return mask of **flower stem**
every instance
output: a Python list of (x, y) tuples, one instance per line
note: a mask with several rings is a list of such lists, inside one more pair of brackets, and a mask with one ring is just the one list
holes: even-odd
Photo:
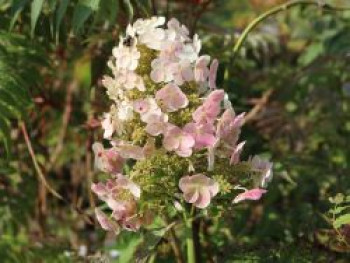
[(187, 263), (196, 263), (195, 247), (193, 235), (193, 230), (192, 217), (194, 213), (195, 209), (194, 206), (191, 206), (191, 208), (188, 214), (189, 215), (188, 218), (186, 212), (183, 213), (184, 220), (186, 229), (186, 239), (187, 257)]
[(187, 252), (187, 263), (194, 263), (196, 262), (195, 257), (195, 250), (193, 237), (192, 228), (192, 223), (189, 221), (186, 222), (187, 234), (186, 240)]

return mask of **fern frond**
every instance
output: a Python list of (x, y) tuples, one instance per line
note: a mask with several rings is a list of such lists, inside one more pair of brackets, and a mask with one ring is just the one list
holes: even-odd
[(32, 43), (24, 38), (14, 34), (0, 31), (0, 145), (4, 145), (7, 155), (10, 155), (11, 139), (10, 133), (11, 131), (11, 123), (16, 120), (25, 119), (28, 110), (32, 103), (30, 94), (30, 90), (36, 87), (41, 82), (41, 78), (39, 70), (40, 67), (48, 65), (44, 52), (40, 50)]

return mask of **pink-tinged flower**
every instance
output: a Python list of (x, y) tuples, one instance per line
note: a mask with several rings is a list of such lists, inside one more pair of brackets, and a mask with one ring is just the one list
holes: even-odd
[(215, 162), (215, 156), (218, 145), (219, 147), (220, 142), (219, 138), (216, 138), (216, 140), (212, 146), (210, 147), (208, 147), (208, 153), (207, 157), (208, 161), (208, 171), (213, 171)]
[(170, 83), (169, 83), (156, 93), (156, 99), (161, 102), (164, 106), (166, 110), (166, 111), (171, 112), (177, 111), (179, 109), (187, 107), (187, 106), (189, 102), (186, 96), (178, 86), (174, 84)]
[[(136, 224), (136, 222), (129, 220), (133, 217), (137, 216), (137, 207), (136, 200), (140, 198), (141, 192), (139, 186), (132, 182), (132, 181), (121, 174), (117, 174), (114, 179), (110, 179), (105, 183), (100, 182), (96, 184), (92, 184), (91, 188), (94, 193), (99, 197), (99, 199), (103, 200), (112, 211), (112, 215), (113, 219), (117, 221), (118, 225), (119, 225), (126, 229), (131, 230), (135, 230), (139, 228), (140, 224)], [(109, 230), (113, 225), (111, 224), (115, 222), (110, 219), (105, 217), (104, 214), (99, 211), (97, 215), (100, 223), (104, 229)], [(130, 195), (126, 195), (127, 192)]]
[(155, 100), (151, 98), (146, 98), (148, 99), (139, 99), (134, 101), (133, 104), (133, 110), (141, 115), (143, 115), (150, 112), (151, 111), (158, 109), (158, 108), (157, 104)]
[(209, 79), (209, 85), (210, 89), (215, 90), (216, 88), (216, 81), (218, 65), (218, 60), (216, 59), (214, 59), (211, 64), (210, 66)]
[(193, 43), (192, 43), (194, 50), (197, 53), (195, 54), (199, 54), (200, 51), (202, 46), (201, 40), (199, 38), (197, 34), (196, 33), (193, 37)]
[[(117, 174), (116, 173), (115, 178), (107, 180), (105, 183), (100, 182), (96, 183), (92, 183), (91, 188), (92, 191), (97, 195), (100, 200), (106, 201), (110, 199), (118, 200), (118, 195), (121, 191), (122, 190), (128, 190), (133, 197), (137, 199), (139, 199), (141, 194), (141, 190), (140, 187), (130, 180), (123, 175), (121, 174)], [(117, 204), (116, 207), (120, 207)]]
[(122, 141), (118, 143), (117, 144), (115, 148), (120, 154), (123, 158), (128, 159), (130, 158), (136, 160), (140, 160), (144, 159), (143, 148), (139, 146), (134, 145), (126, 142), (122, 142)]
[(195, 148), (199, 149), (208, 147), (212, 147), (215, 143), (216, 141), (214, 125), (207, 123), (200, 124), (202, 123), (196, 124), (198, 123), (189, 123), (187, 124), (186, 124), (183, 130), (187, 132), (192, 135), (192, 136), (195, 140)]
[(169, 125), (168, 121), (168, 117), (166, 114), (163, 114), (159, 115), (153, 115), (151, 119), (150, 117), (149, 120), (147, 124), (145, 129), (147, 133), (153, 136), (157, 136), (164, 133), (167, 129)]
[(121, 172), (124, 164), (124, 160), (121, 156), (116, 150), (112, 148), (108, 149), (105, 149), (101, 143), (94, 143), (92, 147), (95, 155), (95, 167), (104, 172), (109, 173), (117, 173)]
[(170, 70), (172, 71), (173, 75), (174, 83), (177, 85), (181, 85), (185, 82), (188, 82), (193, 80), (194, 79), (194, 75), (192, 66), (190, 61), (186, 59), (185, 59), (178, 62), (174, 63), (171, 64)]
[(124, 69), (132, 71), (136, 69), (138, 65), (138, 61), (140, 57), (140, 53), (136, 47), (136, 46), (129, 47), (123, 45), (123, 41), (120, 41), (119, 46), (114, 48), (113, 47), (112, 53), (116, 60), (115, 63), (117, 68), (120, 69)]
[(216, 90), (211, 92), (202, 105), (197, 108), (192, 115), (193, 119), (196, 123), (201, 123), (205, 122), (209, 123), (213, 123), (216, 119), (221, 109), (220, 104), (221, 102), (224, 98), (225, 94), (223, 90)]
[(137, 214), (137, 206), (135, 201), (133, 200), (130, 200), (126, 201), (120, 202), (121, 206), (116, 209), (114, 209), (112, 213), (112, 217), (125, 229), (129, 231), (135, 231), (139, 229), (141, 225), (141, 221), (138, 215)]
[(166, 41), (162, 44), (162, 48), (159, 54), (159, 59), (164, 62), (170, 63), (176, 61), (176, 55), (180, 52), (183, 47), (183, 43), (182, 43), (179, 41)]
[(94, 192), (101, 200), (105, 200), (107, 197), (109, 193), (109, 189), (108, 189), (107, 185), (101, 182), (97, 182), (99, 183), (92, 183), (91, 188), (92, 192)]
[(141, 91), (145, 91), (145, 86), (143, 80), (143, 78), (135, 73), (134, 71), (126, 70), (118, 70), (113, 72), (117, 81), (119, 87), (123, 87), (126, 90), (131, 90), (135, 88)]
[(232, 164), (234, 165), (239, 163), (240, 161), (240, 155), (246, 142), (244, 141), (240, 143), (234, 148), (234, 149), (231, 155), (230, 162), (231, 166)]
[(234, 200), (233, 199), (233, 203), (237, 203), (246, 200), (259, 200), (262, 196), (264, 194), (267, 192), (265, 189), (256, 188), (256, 189), (247, 190), (244, 192), (236, 196)]
[(115, 181), (117, 186), (117, 188), (127, 190), (129, 190), (132, 195), (137, 199), (139, 199), (141, 195), (141, 191), (140, 187), (129, 179), (125, 177), (125, 176), (121, 174), (117, 174), (116, 177)]
[(205, 82), (207, 79), (209, 75), (209, 72), (208, 65), (210, 61), (210, 56), (206, 55), (202, 56), (200, 56), (196, 62), (194, 72), (194, 77), (195, 81), (200, 82)]
[(158, 121), (158, 118), (163, 115), (160, 108), (159, 108), (155, 99), (151, 98), (148, 98), (144, 99), (139, 99), (133, 102), (133, 109), (140, 114), (141, 118), (142, 121), (147, 123), (152, 122)]
[(193, 43), (182, 44), (184, 45), (182, 47), (176, 55), (180, 62), (181, 61), (188, 61), (191, 63), (195, 62), (196, 61), (198, 57), (197, 48), (194, 44), (195, 43)]
[(114, 121), (112, 119), (112, 115), (109, 113), (105, 113), (104, 116), (104, 118), (101, 123), (102, 127), (104, 131), (104, 133), (103, 137), (106, 139), (110, 139), (114, 132), (115, 132), (115, 128)]
[(156, 83), (164, 82), (167, 83), (173, 80), (173, 72), (171, 66), (171, 61), (166, 60), (159, 58), (155, 58), (151, 63), (152, 70), (150, 74), (151, 79)]
[(185, 176), (180, 179), (179, 183), (179, 187), (184, 194), (184, 198), (186, 202), (191, 203), (195, 206), (199, 208), (205, 208), (209, 205), (212, 198), (218, 194), (219, 190), (219, 186), (217, 182), (210, 178), (202, 174), (196, 174), (192, 176)]
[[(136, 20), (132, 27), (132, 31), (137, 34), (137, 38), (140, 43), (144, 44), (148, 47), (152, 49), (160, 50), (161, 46), (161, 45), (164, 41), (166, 36), (165, 31), (164, 29), (158, 27), (165, 23), (165, 18), (163, 17), (153, 17), (149, 19), (140, 19)], [(129, 31), (131, 31), (130, 28)]]
[(184, 157), (188, 157), (192, 155), (192, 149), (195, 145), (195, 141), (193, 137), (188, 133), (180, 129), (180, 128), (176, 126), (172, 126), (170, 127), (169, 127), (164, 136), (163, 143), (164, 148), (169, 151), (174, 151), (180, 156)]
[(264, 188), (266, 187), (268, 183), (272, 180), (273, 176), (272, 167), (273, 167), (273, 163), (259, 157), (260, 156), (255, 155), (250, 161), (253, 170), (254, 170), (260, 173), (260, 175), (258, 185)]
[(223, 137), (227, 136), (231, 131), (235, 129), (239, 129), (244, 123), (244, 119), (245, 113), (242, 113), (236, 116), (234, 111), (232, 110), (234, 109), (228, 108), (230, 109), (226, 109), (219, 121), (217, 127), (217, 132), (218, 136)]
[(172, 41), (176, 40), (185, 41), (189, 40), (189, 32), (185, 25), (180, 25), (179, 21), (175, 18), (173, 18), (169, 20), (167, 24), (168, 28), (167, 33), (167, 38)]
[(100, 209), (96, 208), (95, 209), (95, 213), (97, 220), (102, 228), (103, 229), (107, 231), (113, 231), (116, 235), (119, 234), (120, 230), (120, 226), (110, 218), (103, 212)]
[(217, 129), (216, 134), (228, 147), (229, 148), (233, 148), (236, 144), (239, 138), (239, 137), (244, 120), (245, 113), (242, 113), (236, 116), (233, 110), (231, 109), (227, 109), (219, 120), (217, 125)]

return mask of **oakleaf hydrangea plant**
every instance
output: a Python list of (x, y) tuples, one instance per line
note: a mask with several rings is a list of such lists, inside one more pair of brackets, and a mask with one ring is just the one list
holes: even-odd
[(252, 157), (245, 161), (239, 158), (246, 142), (240, 140), (241, 127), (244, 123), (245, 113), (236, 114), (225, 92), (216, 87), (216, 76), (219, 62), (208, 55), (200, 55), (201, 42), (197, 34), (190, 38), (188, 29), (174, 18), (166, 22), (164, 17), (153, 17), (149, 19), (140, 19), (127, 27), (125, 36), (121, 37), (118, 46), (114, 47), (108, 64), (111, 74), (104, 77), (102, 82), (112, 103), (109, 112), (104, 114), (102, 122), (104, 143), (95, 142), (93, 146), (96, 168), (109, 176), (107, 180), (92, 184), (92, 189), (101, 201), (105, 202), (104, 209), (96, 208), (96, 216), (102, 228), (117, 233), (122, 230), (135, 231), (150, 224), (155, 217), (168, 212), (169, 206), (183, 212), (205, 210), (209, 212), (211, 207), (222, 202), (236, 203), (248, 200), (259, 200), (266, 192), (266, 186), (272, 178), (272, 163), (257, 156)]

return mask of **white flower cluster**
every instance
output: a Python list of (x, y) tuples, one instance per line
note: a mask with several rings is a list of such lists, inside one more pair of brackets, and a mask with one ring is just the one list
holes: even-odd
[[(124, 37), (120, 37), (119, 45), (112, 50), (113, 58), (107, 63), (113, 74), (113, 77), (105, 76), (103, 80), (103, 84), (107, 89), (107, 94), (116, 103), (111, 107), (111, 112), (106, 114), (103, 123), (103, 127), (105, 131), (105, 138), (110, 138), (114, 132), (122, 133), (123, 129), (122, 123), (132, 118), (135, 111), (142, 115), (142, 120), (148, 124), (147, 131), (152, 135), (159, 135), (168, 119), (166, 113), (162, 114), (158, 105), (161, 101), (165, 105), (166, 111), (173, 112), (188, 105), (188, 100), (179, 87), (186, 82), (193, 81), (198, 82), (199, 92), (205, 92), (208, 88), (215, 89), (216, 72), (218, 67), (218, 61), (214, 59), (210, 65), (210, 58), (208, 55), (200, 56), (201, 43), (197, 35), (194, 35), (193, 39), (190, 38), (188, 29), (174, 18), (167, 22), (167, 28), (162, 28), (166, 22), (164, 17), (154, 17), (150, 19), (139, 19), (133, 25), (129, 25), (126, 31), (127, 35)], [(136, 89), (142, 92), (146, 90), (143, 77), (138, 75), (135, 71), (138, 67), (140, 56), (140, 52), (137, 47), (139, 45), (144, 45), (149, 49), (157, 51), (157, 56), (151, 63), (150, 79), (156, 83), (161, 83), (168, 84), (156, 96), (156, 98), (148, 98), (144, 100), (132, 101), (125, 95), (126, 91)]]
[[(105, 114), (102, 123), (104, 138), (110, 140), (111, 147), (106, 149), (100, 142), (93, 145), (96, 167), (111, 177), (104, 183), (100, 182), (92, 185), (92, 189), (112, 212), (111, 216), (105, 215), (103, 211), (96, 209), (96, 215), (103, 228), (117, 232), (121, 229), (135, 231), (149, 222), (150, 218), (147, 214), (139, 213), (139, 204), (143, 185), (138, 185), (122, 173), (127, 159), (136, 160), (136, 165), (153, 156), (160, 157), (175, 155), (185, 158), (189, 157), (201, 161), (192, 166), (192, 160), (187, 159), (196, 174), (190, 175), (181, 174), (178, 185), (183, 194), (183, 200), (201, 209), (207, 208), (212, 200), (220, 191), (219, 182), (215, 181), (211, 173), (215, 168), (216, 164), (221, 165), (217, 160), (225, 160), (224, 166), (237, 166), (241, 162), (240, 158), (245, 142), (240, 141), (241, 128), (244, 123), (244, 113), (236, 115), (224, 91), (216, 88), (216, 75), (218, 67), (218, 61), (206, 55), (200, 55), (201, 43), (197, 35), (191, 38), (188, 29), (175, 19), (168, 21), (165, 27), (165, 17), (154, 17), (150, 19), (140, 19), (126, 29), (126, 37), (121, 37), (118, 46), (111, 51), (113, 55), (108, 64), (114, 76), (104, 76), (103, 83), (113, 104), (109, 112)], [(251, 190), (240, 187), (245, 192), (238, 195), (233, 201), (235, 204), (244, 200), (257, 200), (267, 192), (264, 188), (272, 178), (272, 163), (257, 157), (248, 160), (253, 172), (259, 175)], [(136, 141), (133, 135), (140, 131), (142, 139)], [(203, 167), (201, 158), (207, 159), (207, 164)], [(173, 196), (176, 201), (177, 190), (173, 190)]]

